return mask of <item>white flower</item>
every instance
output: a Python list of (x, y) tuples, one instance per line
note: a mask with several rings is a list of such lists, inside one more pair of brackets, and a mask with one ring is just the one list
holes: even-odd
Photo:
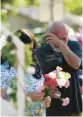
[(35, 67), (30, 66), (27, 70), (27, 73), (34, 75), (36, 71)]
[(63, 86), (66, 88), (67, 88), (71, 85), (70, 84), (69, 80), (67, 80), (65, 85)]
[(64, 78), (65, 76), (65, 72), (62, 72), (62, 71), (58, 73), (59, 78)]
[(67, 72), (60, 71), (59, 74), (59, 78), (62, 78), (63, 77), (67, 80), (71, 78), (71, 75)]
[(57, 70), (61, 70), (59, 71), (63, 70), (61, 67), (57, 66), (56, 69)]
[(66, 83), (66, 79), (63, 77), (59, 79), (56, 79), (57, 83), (60, 88), (62, 88), (62, 85), (63, 87)]
[(56, 77), (56, 73), (50, 72), (49, 74), (49, 78), (50, 77), (53, 79), (57, 78)]
[(65, 77), (67, 80), (71, 78), (71, 76), (67, 71), (65, 74)]
[(65, 72), (61, 72), (63, 71), (59, 72), (58, 76), (60, 76), (56, 79), (57, 81), (57, 83), (60, 88), (62, 88), (62, 85), (63, 87), (66, 83), (67, 79), (65, 77)]
[(66, 85), (66, 89), (69, 85), (67, 86), (66, 84), (68, 83), (68, 79), (72, 78), (71, 77), (71, 75), (67, 72), (60, 71), (58, 74), (58, 78), (56, 79), (57, 81), (58, 86), (61, 88), (63, 85), (65, 87)]

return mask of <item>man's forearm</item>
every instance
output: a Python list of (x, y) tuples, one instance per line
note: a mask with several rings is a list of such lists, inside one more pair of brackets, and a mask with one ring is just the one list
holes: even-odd
[(77, 69), (79, 68), (81, 63), (81, 59), (75, 54), (71, 51), (67, 45), (63, 43), (61, 43), (59, 47), (59, 48), (63, 55), (66, 61), (72, 68)]

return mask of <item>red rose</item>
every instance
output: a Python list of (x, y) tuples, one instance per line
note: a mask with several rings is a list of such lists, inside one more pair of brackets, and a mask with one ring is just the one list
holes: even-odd
[(57, 79), (51, 79), (49, 80), (44, 82), (45, 87), (46, 86), (50, 86), (51, 88), (55, 88), (57, 83), (56, 80)]
[(44, 77), (46, 79), (50, 79), (50, 78), (49, 74), (45, 74)]
[(56, 80), (57, 79), (51, 79), (49, 82), (51, 88), (55, 88), (57, 83)]

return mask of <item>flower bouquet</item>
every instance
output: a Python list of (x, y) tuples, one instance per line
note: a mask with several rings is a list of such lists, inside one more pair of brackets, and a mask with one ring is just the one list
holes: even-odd
[(57, 98), (61, 100), (62, 101), (62, 105), (65, 106), (67, 106), (69, 103), (69, 98), (68, 97), (64, 98), (61, 98), (61, 91), (60, 93), (59, 88), (66, 87), (64, 88), (68, 88), (70, 84), (69, 80), (71, 77), (71, 76), (68, 72), (64, 72), (62, 68), (58, 66), (55, 68), (57, 69), (47, 74), (44, 74), (45, 82), (44, 80), (44, 85), (45, 89), (44, 87), (45, 96), (51, 96), (53, 98)]

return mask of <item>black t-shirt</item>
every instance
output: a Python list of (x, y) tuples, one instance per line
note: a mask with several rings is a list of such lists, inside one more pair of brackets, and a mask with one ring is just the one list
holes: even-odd
[[(45, 46), (41, 46), (41, 47), (37, 49), (36, 54), (37, 57), (41, 68), (43, 73), (44, 74), (50, 72), (55, 69), (56, 69), (56, 66), (63, 66), (65, 68), (64, 64), (65, 65), (69, 68), (66, 69), (75, 70), (71, 68), (66, 62), (62, 54), (63, 53), (61, 53), (54, 51), (50, 45), (43, 45)], [(72, 52), (73, 52), (78, 56), (81, 58), (82, 56), (82, 50), (80, 44), (76, 41), (70, 41), (69, 40), (68, 45)]]
[[(72, 67), (68, 65), (63, 56), (62, 53), (57, 52), (52, 49), (50, 45), (44, 45), (37, 49), (36, 54), (38, 60), (43, 73), (44, 74), (52, 71), (56, 69), (57, 66), (61, 66), (65, 72), (66, 71), (69, 72), (71, 75), (70, 84), (69, 88), (63, 88), (59, 90), (62, 92), (62, 97), (68, 97), (70, 98), (70, 102), (68, 106), (64, 107), (60, 104), (63, 103), (58, 99), (52, 99), (52, 101), (51, 106), (47, 109), (46, 114), (46, 115), (51, 116), (68, 116), (72, 114), (73, 113), (80, 113), (82, 110), (82, 100), (80, 90), (80, 85), (79, 80), (76, 73), (77, 70), (73, 69)], [(80, 44), (76, 41), (68, 41), (68, 46), (71, 50), (73, 52), (78, 56), (81, 58), (82, 56), (82, 50)]]

